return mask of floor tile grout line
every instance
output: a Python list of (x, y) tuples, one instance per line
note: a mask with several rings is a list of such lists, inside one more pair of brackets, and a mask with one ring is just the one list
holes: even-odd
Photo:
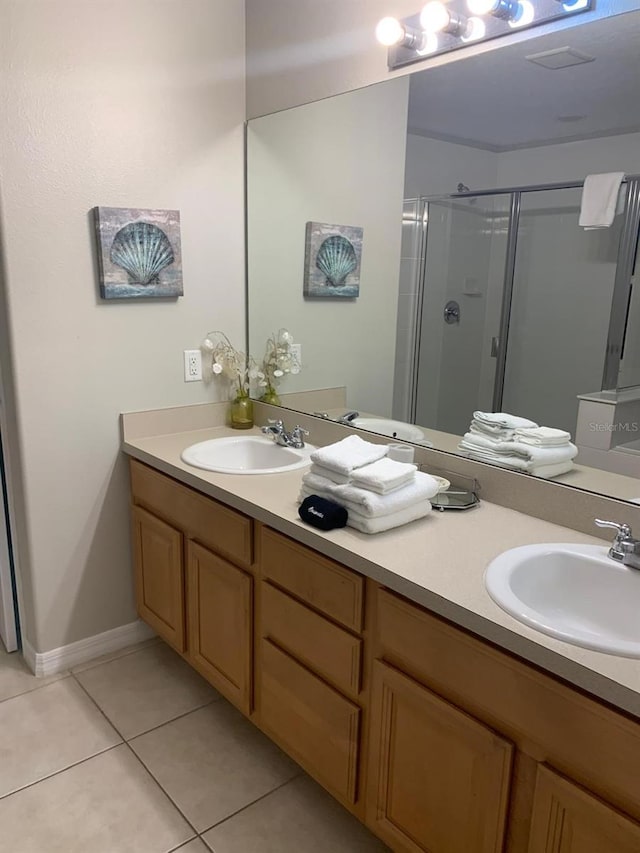
[(190, 714), (203, 709), (216, 702), (223, 697), (215, 697), (202, 705), (199, 705), (168, 720), (142, 732), (135, 734), (128, 738), (123, 738), (125, 742), (129, 743), (150, 733), (156, 731), (164, 726), (174, 722), (187, 716)]
[[(90, 660), (69, 669), (71, 675), (81, 674), (101, 666), (103, 666), (144, 650), (160, 642), (160, 638), (156, 636), (155, 638), (151, 638), (138, 648), (132, 648), (121, 651), (123, 653), (114, 652), (112, 657), (107, 660), (93, 662)], [(82, 666), (82, 670), (77, 668)]]
[[(59, 682), (65, 680), (71, 676), (71, 671), (65, 671), (52, 681), (47, 681), (46, 683), (40, 684), (11, 696), (8, 696), (3, 699), (0, 699), (0, 706), (4, 703), (28, 694), (36, 692)], [(32, 676), (33, 678), (37, 678), (36, 676)]]
[(202, 705), (199, 705), (189, 710), (167, 720), (149, 729), (131, 736), (127, 738), (118, 728), (112, 720), (108, 716), (97, 701), (72, 672), (71, 676), (111, 726), (118, 734), (122, 739), (123, 742), (128, 743), (151, 732), (155, 731), (163, 726), (189, 715), (189, 714), (208, 706), (222, 697), (216, 696)]
[(199, 833), (200, 837), (207, 833), (212, 829), (219, 827), (228, 821), (236, 817), (244, 811), (270, 796), (293, 782), (304, 775), (304, 772), (301, 768), (298, 773), (286, 781), (281, 783), (271, 790), (253, 800), (231, 814), (214, 823)]
[(62, 774), (95, 758), (126, 744), (123, 740), (99, 751), (59, 769), (23, 786), (5, 794), (0, 795), (0, 802), (50, 779)]
[[(167, 792), (141, 758), (133, 749), (131, 745), (127, 742), (123, 745), (125, 745), (156, 786), (172, 804), (185, 821), (189, 827), (194, 833), (197, 838), (199, 835), (198, 831), (191, 821), (169, 793)], [(183, 844), (189, 843), (186, 840)], [(189, 841), (193, 840), (192, 837)]]
[(177, 853), (185, 847), (190, 844), (194, 841), (199, 839), (199, 836), (197, 834), (191, 838), (186, 841), (182, 842), (177, 846), (166, 852), (167, 853)]

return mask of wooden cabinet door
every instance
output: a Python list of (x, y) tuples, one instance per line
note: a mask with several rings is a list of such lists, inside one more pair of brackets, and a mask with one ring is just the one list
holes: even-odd
[(140, 617), (146, 622), (163, 638), (179, 652), (184, 652), (185, 646), (184, 584), (183, 543), (181, 533), (140, 507), (134, 506), (132, 510), (134, 563), (135, 567), (137, 608)]
[(376, 660), (373, 668), (369, 779), (367, 798), (367, 824), (395, 851), (439, 853), (499, 853), (502, 849), (512, 768), (512, 745), (487, 727), (456, 708), (407, 676)]
[(640, 849), (640, 824), (625, 816), (609, 805), (541, 764), (538, 769), (529, 847), (529, 853), (638, 853)]
[(188, 541), (188, 603), (189, 625), (189, 658), (195, 668), (218, 690), (246, 714), (251, 712), (252, 662), (252, 577), (195, 542)]

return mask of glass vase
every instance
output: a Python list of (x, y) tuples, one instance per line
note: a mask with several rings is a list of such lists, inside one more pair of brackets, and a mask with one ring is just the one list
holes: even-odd
[(247, 392), (239, 390), (230, 404), (230, 426), (235, 429), (250, 429), (254, 426), (253, 411), (253, 401)]
[(276, 388), (269, 384), (260, 398), (260, 401), (268, 404), (280, 406), (281, 405), (281, 401), (278, 395)]

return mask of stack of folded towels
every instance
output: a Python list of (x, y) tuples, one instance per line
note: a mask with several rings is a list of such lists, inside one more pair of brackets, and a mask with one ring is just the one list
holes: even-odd
[(310, 471), (304, 475), (299, 500), (315, 495), (334, 501), (348, 510), (348, 525), (362, 532), (373, 534), (397, 527), (426, 516), (431, 510), (430, 499), (439, 491), (439, 484), (433, 477), (418, 471), (416, 465), (399, 462), (386, 458), (388, 446), (366, 442), (354, 434), (336, 443), (314, 451), (311, 455), (312, 465)]
[(467, 456), (478, 461), (488, 462), (541, 477), (549, 478), (568, 472), (573, 466), (573, 460), (579, 451), (571, 441), (571, 434), (565, 431), (538, 425), (532, 421), (505, 413), (485, 413), (476, 411), (469, 429), (457, 448)]

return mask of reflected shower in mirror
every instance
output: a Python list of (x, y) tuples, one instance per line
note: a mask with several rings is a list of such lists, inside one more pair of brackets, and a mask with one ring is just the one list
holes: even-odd
[[(250, 345), (274, 327), (286, 325), (302, 348), (302, 372), (281, 386), (285, 406), (337, 417), (349, 410), (386, 421), (382, 433), (394, 422), (417, 425), (426, 443), (455, 454), (475, 412), (512, 412), (539, 424), (569, 432), (580, 451), (570, 472), (557, 476), (561, 482), (628, 499), (639, 496), (640, 430), (640, 299), (632, 287), (640, 224), (640, 59), (640, 13), (627, 13), (511, 45), (248, 122), (248, 320)], [(359, 298), (308, 298), (303, 293), (306, 222), (325, 222), (363, 229)], [(587, 230), (578, 225), (585, 176), (606, 171), (626, 174), (611, 227)]]

